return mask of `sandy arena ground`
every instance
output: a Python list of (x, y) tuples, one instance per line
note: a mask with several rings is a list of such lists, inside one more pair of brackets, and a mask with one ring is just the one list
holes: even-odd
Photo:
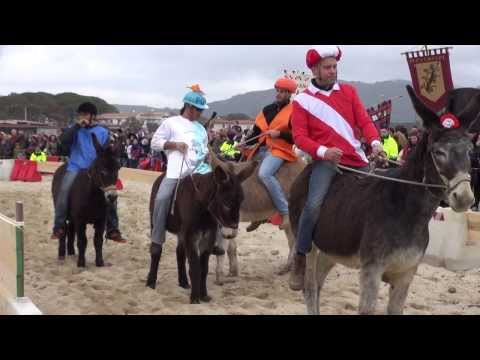
[[(61, 266), (57, 260), (57, 242), (49, 240), (53, 217), (53, 209), (50, 191), (52, 176), (44, 176), (42, 183), (0, 182), (0, 212), (14, 218), (15, 200), (24, 201), (25, 221), (25, 287), (26, 295), (46, 314), (252, 314), (305, 314), (302, 293), (290, 291), (288, 287), (288, 275), (279, 276), (274, 273), (288, 254), (288, 246), (283, 234), (271, 225), (263, 225), (252, 235), (245, 232), (246, 224), (242, 224), (238, 244), (240, 275), (235, 282), (219, 286), (214, 284), (215, 257), (211, 257), (208, 285), (209, 293), (213, 298), (211, 304), (189, 305), (189, 291), (178, 287), (175, 254), (176, 238), (169, 234), (161, 262), (157, 290), (151, 290), (144, 285), (149, 264), (149, 236), (148, 203), (150, 186), (138, 183), (124, 182), (125, 188), (119, 195), (119, 213), (121, 229), (128, 240), (128, 244), (107, 243), (104, 247), (104, 258), (114, 266), (102, 268), (95, 268), (92, 235), (90, 230), (87, 252), (87, 270), (78, 270), (75, 259), (69, 259)], [(480, 270), (474, 270), (456, 273), (422, 264), (412, 286), (405, 310), (405, 314), (480, 314)], [(322, 293), (321, 310), (322, 314), (355, 314), (358, 302), (358, 271), (348, 269), (339, 265), (330, 273)], [(388, 294), (388, 287), (383, 283), (377, 310), (379, 314), (384, 312)]]

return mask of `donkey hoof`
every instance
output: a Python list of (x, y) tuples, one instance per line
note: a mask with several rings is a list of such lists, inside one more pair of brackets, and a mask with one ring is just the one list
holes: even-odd
[(200, 304), (200, 299), (191, 299), (190, 303), (193, 304)]
[(59, 262), (63, 263), (65, 260), (65, 256), (59, 256), (58, 259)]
[(158, 279), (149, 276), (147, 279), (146, 286), (152, 289), (155, 289), (156, 287), (156, 280)]
[(104, 267), (105, 265), (104, 261), (102, 260), (97, 260), (96, 262), (96, 266), (99, 267)]
[(80, 258), (77, 262), (77, 266), (83, 268), (87, 267), (86, 266), (85, 260), (80, 260)]
[(239, 272), (238, 269), (233, 269), (235, 270), (230, 270), (228, 276), (231, 277), (237, 277), (239, 276)]
[(186, 283), (179, 283), (179, 287), (183, 288), (184, 289), (189, 289), (191, 288), (188, 282)]
[(206, 295), (204, 296), (202, 296), (200, 300), (203, 302), (206, 302), (207, 303), (211, 301), (212, 299), (210, 296)]
[(223, 286), (225, 284), (225, 280), (221, 279), (218, 279), (214, 281), (214, 284), (218, 286)]

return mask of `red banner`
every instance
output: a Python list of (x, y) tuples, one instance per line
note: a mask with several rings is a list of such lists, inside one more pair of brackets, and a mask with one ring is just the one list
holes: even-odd
[(453, 83), (451, 73), (448, 47), (439, 49), (425, 50), (405, 53), (409, 67), (413, 85), (415, 92), (421, 99), (432, 111), (437, 112), (441, 111), (446, 105), (448, 91), (453, 89)]
[(384, 126), (389, 128), (390, 127), (392, 108), (392, 101), (388, 100), (381, 103), (377, 105), (377, 108), (372, 107), (367, 109), (367, 112), (373, 121), (378, 131), (380, 131), (381, 127)]

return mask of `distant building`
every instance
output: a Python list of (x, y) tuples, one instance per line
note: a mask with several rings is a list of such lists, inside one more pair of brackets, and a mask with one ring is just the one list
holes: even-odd
[(172, 116), (174, 114), (167, 112), (141, 112), (143, 113), (139, 113), (136, 115), (136, 119), (142, 121), (154, 122), (159, 124), (165, 119)]
[(105, 113), (97, 116), (96, 118), (98, 122), (110, 128), (120, 128), (128, 119), (129, 118), (135, 117), (135, 114), (131, 113)]
[(254, 125), (255, 124), (255, 120), (251, 119), (237, 120), (229, 120), (220, 118), (216, 118), (214, 122), (213, 130), (218, 130), (226, 128), (229, 128), (236, 125), (236, 126), (240, 126), (243, 130), (247, 129), (251, 129)]
[(97, 116), (97, 120), (102, 124), (109, 128), (114, 129), (119, 128), (123, 126), (127, 126), (129, 119), (135, 119), (143, 123), (147, 122), (148, 123), (152, 122), (160, 125), (163, 120), (173, 115), (172, 113), (164, 112), (142, 112), (138, 113), (132, 112), (126, 113), (107, 113), (101, 114)]

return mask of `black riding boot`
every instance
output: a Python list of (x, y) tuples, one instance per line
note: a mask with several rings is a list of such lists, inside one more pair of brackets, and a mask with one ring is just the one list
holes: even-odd
[(148, 274), (146, 286), (152, 288), (150, 289), (155, 289), (156, 285), (158, 269), (161, 256), (162, 252), (162, 246), (154, 243), (152, 243), (150, 248), (151, 258), (151, 262), (149, 274)]

